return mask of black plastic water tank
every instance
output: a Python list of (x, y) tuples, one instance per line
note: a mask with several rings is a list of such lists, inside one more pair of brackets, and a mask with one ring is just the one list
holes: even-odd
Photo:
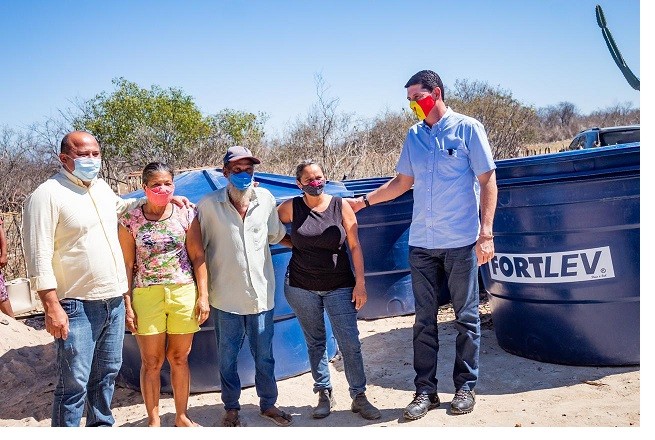
[(508, 352), (540, 361), (563, 364), (608, 366), (640, 364), (640, 147), (638, 143), (619, 146), (497, 161), (498, 203), (494, 224), (496, 254), (490, 263), (483, 266), (481, 274), (490, 297), (493, 323), (499, 345)]

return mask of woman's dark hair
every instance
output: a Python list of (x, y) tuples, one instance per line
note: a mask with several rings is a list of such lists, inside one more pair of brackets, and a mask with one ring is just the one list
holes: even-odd
[(321, 170), (321, 172), (324, 172), (323, 167), (319, 164), (316, 162), (312, 160), (304, 160), (297, 165), (296, 170), (296, 178), (298, 182), (300, 182), (302, 174), (304, 170), (307, 166), (314, 165), (318, 166)]
[(149, 181), (153, 174), (160, 172), (165, 172), (170, 174), (172, 179), (174, 176), (174, 171), (170, 166), (165, 163), (161, 162), (151, 162), (144, 167), (142, 174), (142, 184), (147, 185), (148, 181)]

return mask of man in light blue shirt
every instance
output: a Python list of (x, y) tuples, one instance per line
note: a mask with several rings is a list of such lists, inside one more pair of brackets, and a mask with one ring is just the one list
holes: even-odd
[(359, 198), (350, 200), (355, 212), (370, 205), (394, 199), (414, 187), (413, 213), (409, 238), (409, 257), (415, 306), (415, 323), (413, 329), (414, 364), (416, 394), (402, 415), (409, 420), (418, 419), (440, 405), (436, 380), (438, 344), (437, 324), (438, 298), (449, 292), (456, 316), (457, 339), (453, 377), (456, 393), (450, 404), (453, 415), (472, 412), (475, 402), (474, 388), (477, 383), (480, 341), (478, 266), (491, 260), (494, 254), (492, 227), (497, 198), (495, 167), (484, 126), (475, 119), (455, 112), (444, 104), (444, 87), (440, 78), (434, 71), (424, 70), (412, 76), (405, 86), (410, 106), (421, 121), (409, 129), (396, 167), (397, 175), (379, 188)]

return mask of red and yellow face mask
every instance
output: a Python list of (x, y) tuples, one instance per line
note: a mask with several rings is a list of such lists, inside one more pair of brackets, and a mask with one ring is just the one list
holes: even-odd
[(431, 95), (427, 95), (426, 97), (416, 101), (410, 101), (409, 105), (411, 109), (414, 113), (418, 119), (420, 121), (424, 120), (435, 105), (435, 100)]

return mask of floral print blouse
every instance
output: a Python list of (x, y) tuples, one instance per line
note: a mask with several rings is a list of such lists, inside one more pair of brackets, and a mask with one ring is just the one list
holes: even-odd
[(194, 282), (193, 268), (186, 250), (186, 233), (197, 213), (195, 208), (183, 208), (173, 205), (173, 211), (169, 217), (161, 220), (153, 221), (146, 219), (141, 206), (125, 213), (118, 221), (131, 232), (136, 242), (136, 257), (133, 287), (144, 287), (161, 284), (189, 284)]

